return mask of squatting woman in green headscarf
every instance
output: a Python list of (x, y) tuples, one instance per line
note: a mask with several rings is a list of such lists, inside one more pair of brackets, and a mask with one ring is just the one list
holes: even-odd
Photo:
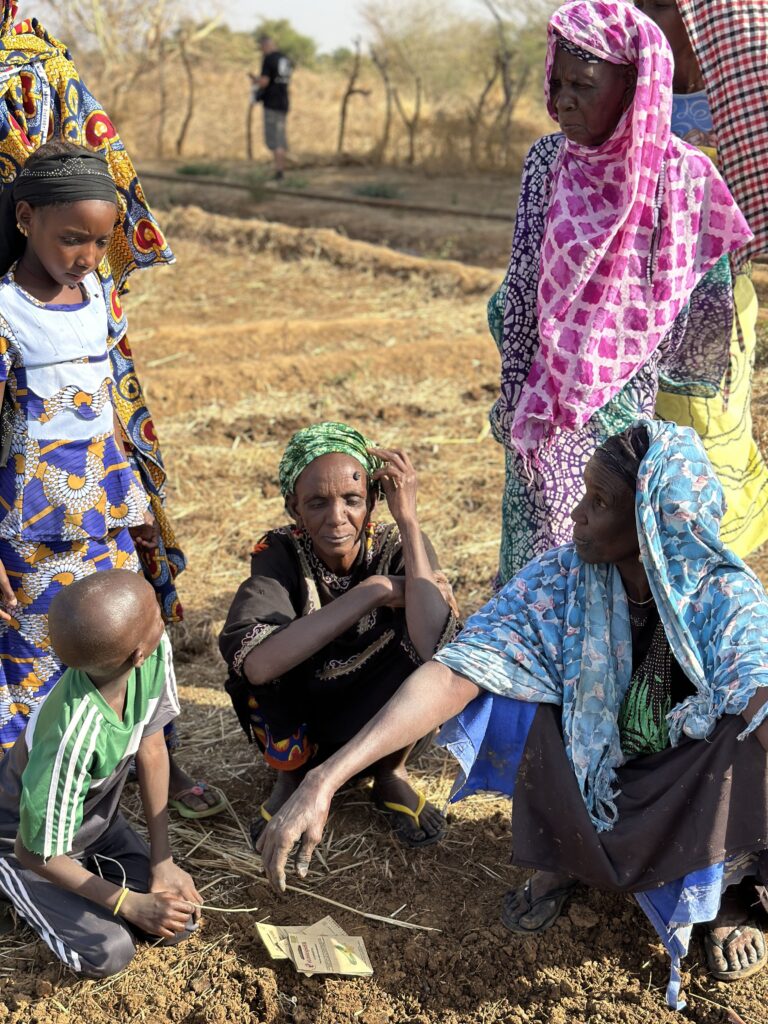
[[(293, 524), (268, 532), (253, 548), (250, 576), (237, 591), (219, 642), (230, 671), (228, 690), (247, 736), (256, 738), (267, 764), (277, 771), (276, 785), (250, 830), (255, 841), (265, 824), (296, 789), (307, 770), (333, 754), (379, 711), (410, 673), (453, 637), (457, 627), (453, 597), (428, 539), (420, 532), (416, 505), (417, 477), (409, 457), (401, 450), (376, 448), (359, 432), (343, 423), (325, 422), (302, 429), (291, 437), (279, 466), (280, 486)], [(428, 845), (441, 839), (446, 824), (442, 816), (409, 783), (405, 762), (413, 750), (410, 744), (372, 766), (375, 802), (388, 813), (400, 841), (410, 846)], [(394, 525), (373, 520), (377, 498), (383, 490)]]

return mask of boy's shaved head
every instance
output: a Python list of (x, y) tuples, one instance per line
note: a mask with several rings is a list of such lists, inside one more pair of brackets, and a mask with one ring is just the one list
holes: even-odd
[(50, 639), (55, 653), (67, 667), (103, 672), (124, 665), (138, 649), (146, 656), (154, 647), (147, 649), (147, 638), (157, 634), (159, 608), (152, 587), (144, 577), (128, 570), (114, 569), (97, 572), (62, 589), (51, 602), (48, 619)]

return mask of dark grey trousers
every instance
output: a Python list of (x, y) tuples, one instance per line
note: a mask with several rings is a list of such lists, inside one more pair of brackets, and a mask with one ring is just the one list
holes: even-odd
[[(132, 961), (135, 951), (136, 935), (125, 920), (81, 896), (62, 889), (43, 879), (34, 872), (23, 867), (12, 853), (6, 854), (0, 847), (0, 891), (14, 906), (18, 915), (32, 927), (58, 958), (73, 970), (91, 978), (108, 977), (121, 971)], [(150, 866), (149, 849), (146, 843), (119, 813), (104, 834), (78, 858), (88, 869), (114, 883), (142, 893), (148, 891)]]

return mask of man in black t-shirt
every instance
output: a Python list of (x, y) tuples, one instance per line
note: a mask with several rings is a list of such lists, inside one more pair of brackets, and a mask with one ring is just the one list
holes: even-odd
[(264, 107), (264, 135), (266, 147), (274, 153), (275, 179), (280, 181), (284, 176), (286, 148), (286, 122), (289, 105), (288, 87), (293, 68), (290, 59), (279, 51), (273, 39), (267, 35), (261, 35), (259, 39), (259, 44), (264, 56), (260, 76), (250, 75), (254, 87), (253, 102), (262, 102)]

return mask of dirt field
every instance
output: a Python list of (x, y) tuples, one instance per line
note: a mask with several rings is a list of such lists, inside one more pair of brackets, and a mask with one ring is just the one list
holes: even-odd
[[(144, 160), (140, 170), (157, 201), (166, 206), (198, 204), (212, 212), (312, 228), (331, 228), (348, 237), (383, 245), (429, 259), (457, 259), (480, 266), (497, 267), (510, 246), (519, 182), (518, 174), (486, 174), (431, 177), (422, 171), (400, 168), (342, 167), (303, 167), (287, 174), (285, 186), (293, 191), (289, 195), (275, 188), (269, 178), (272, 168), (263, 164), (231, 163), (227, 168), (203, 162), (197, 165), (224, 180), (243, 183), (257, 179), (255, 193), (201, 184), (196, 177), (177, 173), (188, 164), (170, 161)], [(334, 198), (355, 200), (364, 191), (394, 196), (398, 202), (417, 206), (457, 209), (504, 216), (505, 220), (475, 219), (466, 216), (436, 215), (407, 209), (402, 211), (328, 200)], [(157, 179), (146, 174), (175, 175), (175, 180)], [(329, 198), (323, 201), (313, 198), (318, 194)], [(526, 149), (521, 148), (520, 167)]]
[[(664, 1007), (667, 959), (644, 917), (629, 898), (584, 891), (553, 929), (541, 937), (514, 938), (497, 922), (501, 896), (525, 875), (510, 866), (509, 803), (476, 796), (453, 808), (451, 833), (439, 848), (406, 853), (393, 839), (362, 788), (340, 796), (306, 892), (279, 900), (263, 884), (244, 834), (269, 785), (269, 777), (237, 726), (222, 686), (224, 671), (213, 641), (236, 585), (247, 574), (249, 546), (259, 533), (284, 521), (275, 468), (289, 432), (313, 419), (350, 419), (378, 441), (406, 446), (419, 468), (421, 524), (434, 540), (466, 612), (483, 602), (496, 562), (502, 453), (485, 432), (487, 410), (497, 387), (498, 359), (484, 323), (484, 303), (502, 272), (400, 255), (324, 232), (280, 228), (175, 208), (164, 222), (180, 259), (176, 267), (138, 277), (128, 304), (134, 350), (164, 448), (171, 478), (169, 505), (191, 564), (180, 582), (188, 619), (175, 637), (183, 710), (181, 761), (229, 795), (232, 812), (197, 824), (173, 823), (173, 845), (213, 908), (252, 908), (246, 913), (207, 912), (201, 933), (173, 951), (142, 948), (126, 973), (106, 982), (78, 982), (24, 929), (0, 940), (0, 1023), (5, 1024), (184, 1022), (191, 1024), (559, 1024), (667, 1024), (686, 1019), (702, 1024), (725, 1021), (727, 1005), (752, 1024), (765, 1022), (768, 975), (730, 988), (707, 980), (699, 940), (693, 942), (684, 977), (690, 1008), (682, 1018)], [(288, 963), (271, 963), (256, 934), (256, 921), (306, 925), (330, 912), (349, 933), (364, 936), (375, 971), (372, 980), (302, 979)], [(451, 763), (431, 752), (415, 773), (433, 801), (446, 798), (452, 777)], [(760, 431), (765, 430), (768, 390), (760, 378), (754, 403)], [(391, 925), (371, 921), (362, 914), (394, 915)], [(126, 809), (136, 815), (136, 795), (128, 795)], [(398, 928), (398, 922), (437, 930)], [(319, 896), (349, 907), (329, 907)]]

